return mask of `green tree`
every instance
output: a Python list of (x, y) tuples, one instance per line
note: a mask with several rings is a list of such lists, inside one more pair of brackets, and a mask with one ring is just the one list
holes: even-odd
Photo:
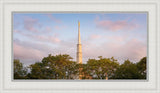
[(77, 64), (75, 62), (71, 61), (72, 57), (70, 57), (70, 56), (66, 54), (63, 55), (59, 54), (61, 55), (52, 56), (50, 53), (48, 57), (44, 57), (42, 60), (42, 62), (40, 62), (30, 65), (31, 71), (31, 73), (29, 75), (30, 78), (37, 79), (35, 78), (42, 79), (73, 79), (75, 75), (78, 71), (79, 70), (75, 69)]
[(114, 70), (116, 70), (118, 68), (119, 64), (113, 57), (111, 58), (104, 58), (101, 56), (99, 56), (99, 60), (94, 59), (90, 59), (88, 60), (86, 65), (84, 65), (83, 70), (83, 72), (86, 74), (83, 76), (90, 76), (94, 79), (106, 79), (106, 77), (110, 78), (113, 74)]
[(140, 79), (146, 79), (146, 71), (147, 73), (146, 68), (146, 57), (144, 57), (135, 65), (137, 65), (138, 71), (140, 75)]
[(114, 72), (114, 75), (110, 78), (115, 79), (146, 79), (146, 57), (142, 58), (139, 62), (136, 63), (133, 63), (128, 60), (127, 60), (122, 64), (120, 65), (118, 69)]
[(44, 74), (46, 73), (43, 73), (45, 69), (43, 64), (41, 62), (37, 62), (34, 64), (32, 64), (28, 67), (31, 69), (31, 73), (28, 73), (28, 78), (33, 79), (40, 79), (48, 77)]
[(14, 79), (77, 79), (77, 78), (80, 74), (82, 75), (82, 79), (106, 79), (106, 77), (109, 79), (146, 79), (146, 57), (142, 58), (139, 62), (135, 63), (133, 63), (128, 60), (126, 60), (123, 64), (119, 65), (119, 62), (115, 59), (113, 57), (109, 58), (104, 58), (101, 56), (98, 57), (98, 59), (89, 59), (86, 64), (77, 64), (76, 62), (72, 61), (72, 57), (66, 54), (60, 55), (56, 55), (54, 56), (50, 54), (48, 56), (43, 58), (41, 62), (37, 62), (29, 66), (30, 70), (30, 73), (27, 74), (27, 68), (23, 66), (23, 64), (18, 60), (14, 60)]
[(27, 68), (23, 66), (23, 65), (18, 59), (14, 59), (14, 79), (26, 79), (27, 72)]
[(137, 65), (133, 63), (128, 60), (127, 60), (123, 63), (125, 64), (120, 65), (120, 66), (116, 71), (114, 74), (114, 79), (138, 79), (139, 77), (138, 70), (136, 66)]

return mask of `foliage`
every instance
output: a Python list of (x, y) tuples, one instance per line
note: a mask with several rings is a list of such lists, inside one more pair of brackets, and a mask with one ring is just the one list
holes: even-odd
[(27, 74), (27, 68), (25, 67), (23, 67), (23, 65), (19, 60), (15, 59), (14, 60), (14, 79), (25, 79)]
[(70, 60), (73, 58), (66, 54), (62, 55), (58, 55), (52, 56), (54, 55), (49, 54), (48, 57), (44, 57), (41, 62), (37, 62), (29, 66), (30, 71), (31, 72), (27, 73), (27, 68), (23, 66), (23, 64), (18, 60), (14, 60), (14, 79), (78, 79), (78, 78), (80, 74), (82, 75), (82, 79), (123, 79), (146, 79), (146, 57), (142, 58), (139, 62), (135, 63), (130, 62), (130, 60), (126, 60), (123, 64), (120, 65), (118, 61), (113, 57), (109, 58), (104, 58), (101, 56), (98, 57), (98, 59), (89, 59), (86, 64), (78, 64), (75, 62)]
[(146, 79), (146, 71), (147, 73), (146, 68), (146, 59), (147, 61), (146, 57), (142, 58), (136, 65), (137, 65), (138, 72), (140, 75), (141, 80), (142, 79)]
[(76, 65), (78, 65), (74, 62), (69, 60), (73, 59), (68, 55), (64, 54), (66, 55), (58, 55), (54, 56), (50, 55), (48, 57), (44, 57), (42, 60), (42, 62), (38, 62), (34, 64), (30, 65), (31, 73), (29, 74), (29, 78), (34, 79), (73, 79), (75, 74), (77, 73), (75, 72), (78, 72), (76, 68)]
[(113, 74), (114, 70), (116, 70), (119, 65), (120, 64), (116, 61), (118, 60), (116, 60), (112, 57), (113, 58), (102, 58), (100, 55), (99, 60), (94, 59), (90, 59), (88, 60), (86, 65), (85, 65), (83, 70), (86, 75), (83, 76), (88, 76), (88, 74), (91, 78), (92, 76), (92, 79), (106, 79), (106, 77), (111, 77)]
[(114, 76), (110, 77), (113, 79), (146, 79), (146, 57), (142, 58), (138, 63), (133, 63), (128, 60), (127, 60), (122, 64), (120, 65), (118, 69), (114, 72)]

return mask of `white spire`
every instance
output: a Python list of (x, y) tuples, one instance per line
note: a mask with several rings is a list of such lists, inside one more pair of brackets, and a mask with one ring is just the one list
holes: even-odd
[(77, 63), (82, 63), (82, 48), (80, 34), (80, 22), (78, 20), (78, 38), (77, 51)]
[[(77, 62), (78, 64), (82, 64), (82, 48), (80, 34), (80, 22), (78, 20), (78, 38), (77, 51)], [(82, 73), (82, 68), (80, 66), (79, 71), (79, 79), (82, 79), (82, 74), (81, 71)]]
[(78, 20), (78, 44), (81, 44), (80, 31), (80, 22)]

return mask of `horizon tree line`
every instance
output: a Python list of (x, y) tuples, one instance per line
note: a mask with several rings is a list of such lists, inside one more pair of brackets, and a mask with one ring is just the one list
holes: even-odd
[(77, 76), (79, 76), (79, 68), (82, 68), (81, 73), (82, 71), (82, 79), (105, 79), (107, 78), (108, 80), (115, 79), (146, 79), (146, 73), (147, 73), (146, 69), (146, 65), (147, 57), (144, 57), (139, 61), (135, 63), (134, 63), (129, 60), (125, 60), (123, 64), (119, 64), (119, 63), (114, 57), (108, 58), (104, 58), (101, 56), (98, 57), (98, 59), (88, 59), (87, 63), (85, 64), (79, 64), (74, 61), (71, 61), (71, 59), (74, 59), (69, 55), (65, 54), (53, 55), (49, 54), (48, 57), (44, 57), (41, 62), (37, 62), (26, 67), (25, 68), (21, 61), (17, 59), (14, 59), (14, 79), (68, 79), (77, 79)]

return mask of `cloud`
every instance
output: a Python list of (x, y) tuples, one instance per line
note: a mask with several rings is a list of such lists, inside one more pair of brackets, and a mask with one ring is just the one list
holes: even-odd
[(48, 33), (52, 32), (52, 28), (48, 26), (47, 25), (41, 33)]
[(12, 31), (15, 33), (21, 33), (19, 32), (21, 31), (17, 30)]
[(33, 36), (33, 38), (39, 41), (44, 42), (57, 43), (59, 43), (61, 40), (59, 38), (52, 36), (44, 36), (40, 35), (42, 36), (38, 35), (40, 36)]
[[(36, 35), (38, 33), (39, 34), (48, 33), (52, 32), (52, 28), (49, 26), (45, 26), (41, 24), (38, 20), (33, 18), (29, 16), (25, 16), (23, 21), (24, 29), (27, 29), (25, 30), (30, 31), (35, 33), (36, 31)], [(58, 26), (54, 26), (58, 29), (61, 27)]]
[(54, 26), (54, 28), (55, 30), (59, 30), (66, 29), (66, 26), (56, 26), (58, 25)]
[(129, 40), (123, 43), (119, 42), (112, 42), (112, 41), (104, 43), (98, 46), (94, 46), (96, 45), (94, 43), (90, 43), (84, 44), (82, 45), (86, 45), (82, 47), (83, 49), (83, 57), (88, 58), (97, 58), (99, 56), (108, 57), (106, 58), (111, 57), (112, 57), (112, 56), (116, 58), (122, 62), (119, 63), (123, 63), (122, 61), (125, 61), (123, 60), (128, 59), (134, 62), (137, 62), (138, 61), (143, 57), (147, 55), (147, 46), (142, 42), (136, 39), (133, 39)]
[(103, 29), (112, 31), (127, 30), (132, 30), (138, 28), (139, 26), (140, 25), (136, 24), (134, 20), (130, 21), (126, 20), (119, 20), (115, 21), (111, 20), (107, 19), (109, 20), (99, 20), (99, 17), (96, 17), (95, 22), (97, 27)]
[(73, 43), (75, 42), (69, 41), (63, 41), (59, 44), (55, 46), (54, 45), (50, 45), (45, 43), (36, 42), (28, 41), (22, 41), (19, 39), (14, 39), (13, 48), (14, 58), (16, 59), (20, 59), (23, 63), (28, 64), (32, 64), (38, 61), (41, 61), (44, 57), (48, 56), (48, 54), (58, 55), (59, 54), (68, 54), (72, 57), (75, 57), (76, 49), (76, 44)]
[(97, 39), (101, 38), (101, 35), (92, 34), (91, 36), (90, 34), (90, 39)]
[(41, 60), (41, 58), (45, 55), (42, 51), (35, 49), (31, 47), (27, 47), (19, 44), (15, 42), (13, 44), (14, 58), (17, 59), (30, 59), (34, 60), (32, 59), (37, 60)]
[(14, 22), (13, 25), (13, 29), (18, 28), (20, 25), (22, 23), (17, 20), (12, 21)]
[(124, 34), (120, 36), (116, 35), (112, 35), (105, 37), (103, 37), (111, 42), (118, 43), (127, 42), (125, 41), (129, 40), (129, 35)]
[(24, 18), (24, 28), (29, 31), (36, 32), (38, 32), (38, 30), (34, 27), (38, 25), (40, 26), (40, 24), (39, 24), (37, 19), (33, 19), (32, 17), (26, 16)]
[[(14, 30), (15, 33), (21, 34), (23, 36), (27, 37), (28, 39), (30, 39), (30, 40), (35, 40), (40, 42), (45, 42), (46, 43), (46, 42), (49, 42), (49, 43), (58, 43), (62, 41), (57, 37), (58, 35), (56, 33), (51, 36), (48, 36), (48, 35), (38, 35), (38, 34), (36, 35), (35, 34), (28, 34), (18, 30)], [(48, 31), (50, 31), (48, 30)], [(49, 28), (48, 28), (49, 29)]]
[(51, 14), (46, 14), (47, 17), (51, 20), (57, 23), (61, 23), (61, 20), (60, 20), (56, 18)]
[[(42, 59), (43, 58), (47, 56), (49, 55), (47, 54), (54, 54), (54, 55), (59, 52), (60, 48), (61, 50), (63, 49), (56, 46), (52, 45), (51, 45), (44, 43), (29, 41), (22, 41), (19, 39), (14, 39), (13, 47), (14, 59), (20, 59), (21, 61), (22, 62), (28, 65), (30, 64), (34, 64), (33, 63), (41, 61)], [(62, 48), (64, 49), (66, 48)], [(64, 51), (66, 50), (62, 50)]]
[(14, 39), (14, 43), (19, 44), (17, 45), (23, 46), (27, 48), (31, 48), (44, 52), (42, 53), (47, 53), (52, 51), (53, 49), (51, 45), (40, 42), (30, 41), (21, 41), (21, 39)]
[(130, 59), (134, 60), (139, 59), (145, 56), (147, 56), (147, 46), (142, 42), (137, 39), (133, 39), (129, 41), (125, 44), (121, 46), (119, 51), (119, 55), (121, 55), (121, 54), (129, 58)]
[[(24, 16), (23, 19), (23, 23), (22, 23), (25, 30), (30, 31), (35, 33), (36, 32), (37, 33), (38, 31), (38, 34), (43, 34), (45, 31), (45, 33), (48, 32), (48, 33), (52, 32), (52, 28), (49, 26), (45, 26), (41, 24), (39, 20), (29, 16)], [(57, 23), (61, 23), (61, 20), (60, 20), (56, 18), (51, 14), (45, 14), (49, 19), (50, 20), (51, 20)], [(65, 26), (56, 26), (55, 24), (54, 29), (59, 30), (67, 27)]]

